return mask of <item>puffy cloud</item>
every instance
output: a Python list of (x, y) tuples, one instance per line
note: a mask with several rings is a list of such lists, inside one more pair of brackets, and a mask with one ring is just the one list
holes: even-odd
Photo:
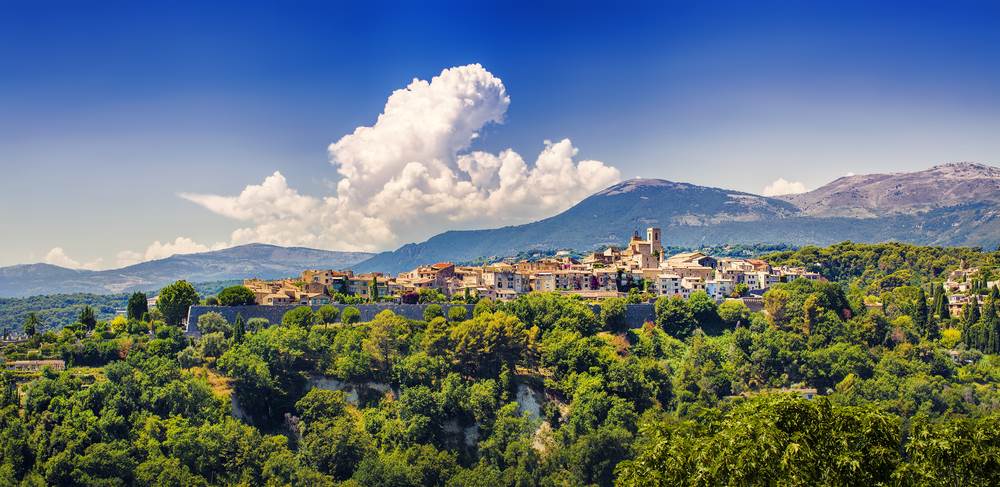
[(803, 193), (807, 191), (805, 185), (801, 182), (796, 182), (788, 181), (783, 178), (780, 178), (765, 186), (762, 191), (762, 195), (767, 196), (775, 196), (782, 195)]
[(62, 267), (74, 269), (96, 270), (101, 268), (104, 259), (98, 259), (94, 261), (86, 263), (81, 263), (68, 255), (62, 247), (53, 247), (46, 255), (44, 261), (46, 263)]
[(212, 250), (217, 250), (228, 246), (224, 243), (217, 243), (211, 246), (200, 244), (189, 238), (185, 237), (178, 237), (174, 241), (163, 243), (156, 241), (147, 247), (144, 252), (139, 252), (126, 250), (118, 253), (117, 258), (117, 264), (122, 267), (141, 262), (166, 258), (174, 255), (204, 252)]
[(510, 148), (497, 154), (468, 150), (486, 124), (501, 123), (511, 101), (501, 80), (477, 64), (447, 69), (429, 81), (415, 79), (407, 86), (391, 94), (374, 125), (359, 127), (329, 146), (330, 160), (340, 177), (334, 194), (320, 197), (299, 194), (278, 171), (234, 196), (181, 193), (182, 197), (223, 216), (249, 223), (232, 233), (232, 243), (263, 242), (354, 250), (377, 250), (428, 237), (445, 229), (520, 223), (561, 211), (583, 198), (620, 180), (620, 171), (597, 160), (576, 161), (577, 150), (569, 140), (547, 141), (532, 165)]

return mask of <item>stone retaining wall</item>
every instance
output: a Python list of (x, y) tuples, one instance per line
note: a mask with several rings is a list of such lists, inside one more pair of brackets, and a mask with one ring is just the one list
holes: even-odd
[[(186, 333), (195, 336), (200, 335), (196, 326), (198, 318), (202, 315), (209, 312), (218, 312), (232, 324), (240, 314), (245, 321), (254, 318), (263, 318), (273, 324), (280, 323), (285, 313), (299, 306), (291, 305), (261, 306), (257, 305), (245, 306), (199, 306), (190, 307), (188, 316)], [(353, 306), (359, 310), (361, 315), (360, 321), (371, 321), (380, 311), (389, 310), (396, 314), (412, 320), (422, 320), (424, 310), (430, 304), (405, 304), (384, 303), (380, 304), (368, 304), (352, 305), (332, 304), (341, 311), (348, 306)], [(641, 327), (645, 321), (653, 321), (655, 316), (652, 304), (629, 304), (626, 311), (626, 322), (633, 328)], [(470, 317), (474, 306), (461, 304), (441, 304), (446, 317), (450, 308), (455, 307), (465, 307)], [(594, 312), (599, 315), (600, 311), (600, 305), (592, 305)], [(314, 306), (313, 310), (317, 310), (320, 306)]]

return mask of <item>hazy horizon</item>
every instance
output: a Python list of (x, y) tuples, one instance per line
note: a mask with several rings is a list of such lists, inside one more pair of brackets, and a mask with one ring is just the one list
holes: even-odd
[(437, 4), (430, 8), (305, 4), (281, 7), (254, 4), (153, 6), (107, 3), (98, 7), (70, 3), (9, 6), (0, 22), (0, 49), (10, 68), (0, 80), (0, 156), (6, 175), (0, 181), (4, 241), (0, 266), (41, 261), (73, 268), (107, 269), (166, 256), (257, 242), (335, 250), (388, 251), (446, 230), (520, 224), (555, 214), (614, 182), (638, 177), (667, 179), (762, 194), (807, 191), (847, 174), (915, 171), (950, 162), (1000, 163), (1000, 100), (994, 88), (1000, 80), (1000, 6), (975, 3), (905, 4), (830, 3), (809, 5), (704, 3), (578, 8)]

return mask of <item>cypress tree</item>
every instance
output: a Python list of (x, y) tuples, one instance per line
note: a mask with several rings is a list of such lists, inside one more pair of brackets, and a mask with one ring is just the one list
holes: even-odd
[(915, 319), (918, 327), (926, 337), (928, 333), (929, 315), (927, 301), (927, 297), (922, 287), (918, 289), (916, 308), (916, 315)]
[(373, 275), (372, 280), (370, 286), (370, 293), (369, 291), (371, 302), (374, 303), (378, 302), (379, 296), (377, 278), (377, 276)]
[(936, 311), (939, 319), (943, 320), (947, 320), (951, 318), (950, 313), (950, 309), (948, 305), (948, 298), (943, 288), (943, 285), (940, 285), (938, 293), (939, 299), (938, 305)]
[(246, 332), (246, 324), (243, 317), (242, 317), (241, 313), (238, 313), (235, 321), (234, 328), (234, 338), (236, 343), (241, 343), (244, 339)]
[(97, 322), (94, 311), (89, 305), (85, 305), (81, 311), (78, 320), (81, 323), (85, 326), (87, 330), (91, 330), (95, 327)]
[(37, 333), (40, 323), (40, 321), (37, 316), (36, 312), (30, 312), (27, 317), (23, 325), (23, 329), (25, 334), (29, 337), (33, 337)]
[(129, 298), (127, 306), (127, 318), (131, 320), (140, 320), (148, 311), (148, 300), (146, 294), (139, 292), (135, 292)]
[(997, 312), (997, 301), (993, 299), (988, 299), (984, 305), (980, 324), (975, 328), (978, 336), (978, 348), (987, 353), (995, 353), (996, 341), (995, 335), (1000, 321)]
[(976, 324), (980, 319), (980, 309), (978, 299), (976, 296), (972, 296), (969, 302), (965, 307), (965, 323), (967, 326)]

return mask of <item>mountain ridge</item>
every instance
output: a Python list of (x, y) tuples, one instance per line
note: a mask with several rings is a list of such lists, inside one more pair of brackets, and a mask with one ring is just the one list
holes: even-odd
[(912, 214), (935, 209), (977, 202), (988, 202), (1000, 204), (1000, 168), (980, 163), (964, 162), (954, 162), (934, 166), (926, 170), (910, 172), (880, 173), (844, 176), (814, 190), (804, 193), (776, 197), (794, 204), (801, 209), (804, 214), (812, 216), (843, 216), (859, 218), (871, 218), (903, 214)]
[(306, 267), (345, 268), (369, 258), (373, 254), (362, 252), (342, 252), (254, 243), (214, 251), (190, 254), (178, 254), (162, 259), (144, 262), (121, 268), (98, 271), (71, 269), (44, 263), (15, 265), (0, 268), (0, 297), (20, 297), (43, 294), (89, 292), (94, 293), (115, 293), (156, 289), (176, 280), (183, 279), (194, 282), (218, 281), (256, 277), (270, 279), (297, 275)]
[[(407, 244), (393, 251), (380, 253), (356, 266), (359, 271), (400, 272), (424, 263), (442, 260), (466, 261), (484, 257), (502, 256), (525, 250), (571, 248), (578, 250), (590, 250), (606, 245), (624, 245), (633, 231), (650, 226), (661, 226), (666, 244), (691, 247), (720, 244), (784, 243), (794, 245), (825, 245), (846, 240), (867, 242), (895, 240), (920, 244), (994, 246), (1000, 243), (1000, 191), (983, 195), (994, 184), (1000, 185), (1000, 168), (978, 163), (948, 163), (922, 171), (841, 177), (807, 194), (767, 197), (744, 192), (657, 179), (631, 179), (620, 182), (596, 193), (558, 215), (527, 224), (491, 229), (442, 232), (423, 242)], [(927, 199), (911, 202), (898, 198), (880, 206), (880, 213), (852, 211), (840, 212), (801, 208), (835, 208), (838, 204), (836, 188), (845, 188), (845, 182), (866, 180), (902, 180), (925, 195), (939, 194), (929, 188), (942, 180), (975, 185), (976, 191), (963, 190), (959, 183), (950, 185), (949, 197), (938, 203)]]
[[(86, 292), (109, 293), (153, 289), (177, 279), (208, 281), (240, 279), (248, 277), (275, 278), (298, 275), (305, 268), (352, 268), (358, 272), (379, 271), (395, 274), (423, 264), (441, 261), (461, 262), (512, 255), (522, 251), (565, 249), (584, 251), (626, 243), (633, 232), (655, 225), (663, 230), (664, 244), (685, 247), (725, 244), (753, 244), (826, 245), (846, 240), (862, 242), (899, 241), (929, 245), (957, 245), (995, 247), (1000, 243), (1000, 189), (1000, 168), (976, 163), (948, 163), (917, 172), (844, 176), (806, 194), (771, 197), (662, 179), (629, 179), (605, 188), (556, 215), (533, 222), (496, 228), (445, 231), (419, 243), (407, 243), (394, 250), (374, 254), (252, 244), (206, 253), (177, 255), (120, 269), (97, 271), (69, 269), (47, 264), (25, 264), (0, 268), (0, 296), (18, 297), (39, 294)], [(858, 186), (852, 206), (841, 204), (852, 184)]]

